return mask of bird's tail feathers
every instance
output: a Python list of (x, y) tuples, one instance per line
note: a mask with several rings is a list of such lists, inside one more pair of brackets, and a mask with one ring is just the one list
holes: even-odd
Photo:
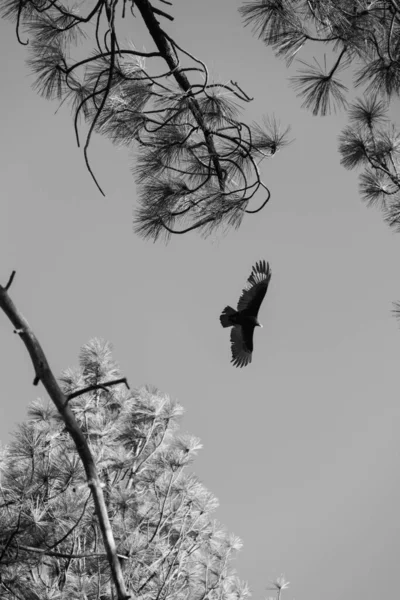
[(231, 319), (231, 317), (235, 315), (238, 312), (229, 306), (227, 306), (223, 311), (220, 317), (220, 320), (222, 327), (228, 327), (234, 325), (234, 324)]

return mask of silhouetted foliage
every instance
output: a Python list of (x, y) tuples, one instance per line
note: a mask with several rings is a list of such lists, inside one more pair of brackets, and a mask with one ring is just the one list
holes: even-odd
[[(36, 75), (35, 88), (46, 98), (69, 103), (73, 111), (78, 146), (81, 142), (78, 129), (79, 119), (82, 115), (89, 125), (83, 150), (86, 166), (103, 194), (88, 159), (88, 150), (93, 132), (104, 134), (116, 144), (134, 147), (138, 153), (134, 170), (139, 187), (139, 207), (136, 213), (135, 229), (141, 236), (155, 240), (163, 234), (167, 240), (171, 233), (183, 233), (198, 228), (206, 235), (219, 227), (238, 227), (245, 213), (255, 213), (265, 206), (271, 193), (261, 179), (259, 165), (264, 158), (273, 156), (286, 142), (286, 131), (280, 131), (276, 121), (265, 121), (265, 127), (247, 125), (238, 118), (240, 105), (252, 100), (234, 81), (224, 84), (211, 82), (206, 64), (179, 46), (160, 24), (161, 20), (174, 20), (170, 13), (172, 3), (160, 0), (163, 10), (146, 0), (120, 0), (110, 3), (105, 0), (73, 6), (56, 0), (0, 0), (0, 8), (3, 16), (16, 22), (18, 40), (30, 47), (29, 66)], [(124, 44), (121, 31), (125, 20), (134, 28), (140, 15), (156, 47), (153, 52), (138, 51), (132, 43)], [(83, 57), (74, 59), (71, 54), (75, 46), (87, 37), (93, 38), (94, 51), (84, 51)]]
[[(362, 166), (364, 170), (360, 177), (360, 193), (368, 204), (377, 204), (382, 208), (385, 219), (390, 225), (400, 231), (400, 131), (385, 118), (390, 101), (400, 96), (400, 0), (381, 0), (374, 2), (363, 0), (259, 0), (245, 3), (240, 9), (246, 24), (250, 24), (265, 44), (272, 47), (278, 57), (284, 58), (289, 67), (302, 48), (311, 43), (319, 43), (331, 47), (333, 55), (331, 66), (327, 67), (326, 56), (322, 65), (315, 58), (313, 65), (300, 60), (300, 72), (292, 78), (292, 82), (299, 95), (303, 98), (303, 106), (311, 110), (314, 115), (325, 115), (335, 108), (347, 108), (350, 124), (340, 135), (339, 146), (343, 167), (350, 169)], [(364, 86), (364, 97), (349, 105), (346, 98), (348, 89), (339, 79), (340, 73), (347, 68), (351, 69), (355, 87)]]

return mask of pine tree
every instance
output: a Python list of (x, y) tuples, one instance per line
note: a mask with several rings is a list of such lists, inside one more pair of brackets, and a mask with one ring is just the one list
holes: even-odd
[[(161, 25), (161, 20), (174, 20), (170, 13), (170, 2), (160, 0), (163, 10), (146, 0), (100, 0), (91, 8), (70, 7), (58, 0), (0, 0), (0, 13), (15, 22), (19, 43), (29, 45), (29, 66), (36, 76), (35, 87), (46, 99), (56, 99), (71, 106), (78, 145), (80, 145), (79, 121), (82, 116), (88, 125), (83, 151), (87, 167), (102, 194), (103, 192), (89, 162), (88, 149), (94, 132), (105, 135), (116, 144), (135, 148), (137, 155), (135, 170), (139, 191), (139, 207), (136, 213), (136, 231), (142, 236), (155, 240), (159, 237), (199, 229), (205, 235), (220, 227), (238, 227), (246, 213), (258, 213), (270, 199), (270, 191), (262, 181), (259, 166), (264, 158), (272, 157), (286, 142), (287, 130), (281, 131), (276, 121), (266, 119), (264, 126), (248, 125), (238, 118), (240, 106), (252, 100), (235, 82), (221, 83), (211, 81), (205, 64), (180, 46)], [(130, 32), (136, 29), (139, 15), (149, 34), (154, 50), (150, 52), (140, 51), (131, 43), (124, 43), (122, 33), (125, 21), (129, 21)], [(93, 50), (89, 51), (87, 42), (82, 56), (74, 55), (77, 43), (89, 37)]]
[[(211, 516), (218, 502), (191, 471), (190, 466), (201, 445), (197, 438), (179, 434), (178, 423), (183, 408), (156, 389), (145, 388), (131, 392), (124, 385), (97, 387), (121, 375), (112, 357), (110, 345), (99, 340), (93, 340), (81, 349), (79, 369), (65, 371), (60, 379), (65, 393), (69, 395), (78, 390), (96, 388), (70, 400), (71, 407), (89, 445), (102, 481), (105, 498), (126, 586), (132, 598), (173, 599), (199, 599), (243, 600), (250, 594), (247, 585), (240, 581), (231, 566), (231, 559), (242, 544), (237, 537), (227, 533)], [(10, 446), (3, 453), (2, 459), (0, 527), (0, 597), (5, 600), (99, 600), (110, 600), (116, 597), (91, 495), (77, 450), (59, 414), (40, 400), (30, 406), (28, 420), (19, 427)]]
[[(285, 59), (288, 67), (306, 45), (319, 43), (333, 50), (329, 68), (325, 55), (323, 61), (314, 59), (314, 64), (299, 60), (300, 67), (298, 73), (290, 79), (303, 101), (303, 106), (311, 110), (314, 115), (325, 115), (337, 108), (347, 108), (350, 123), (339, 136), (339, 150), (343, 167), (350, 169), (357, 167), (364, 168), (360, 178), (360, 193), (368, 205), (379, 204), (389, 225), (400, 231), (400, 130), (386, 118), (390, 101), (398, 99), (400, 91), (400, 0), (381, 0), (374, 2), (363, 0), (258, 0), (244, 3), (240, 10), (246, 24), (252, 25), (254, 30), (265, 43), (273, 48), (277, 56)], [(340, 79), (340, 75), (346, 69), (351, 71), (355, 88), (364, 86), (364, 95), (353, 103), (348, 104), (347, 95), (348, 89)]]

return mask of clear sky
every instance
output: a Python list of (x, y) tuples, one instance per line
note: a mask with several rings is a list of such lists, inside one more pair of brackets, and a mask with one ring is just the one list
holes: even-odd
[[(216, 517), (245, 542), (236, 563), (239, 576), (249, 582), (255, 598), (264, 598), (268, 581), (283, 572), (292, 584), (285, 598), (318, 600), (395, 598), (398, 594), (399, 519), (400, 483), (398, 478), (400, 413), (397, 374), (400, 351), (400, 329), (391, 314), (391, 302), (400, 299), (399, 255), (400, 239), (383, 224), (380, 214), (363, 206), (358, 195), (356, 174), (346, 172), (339, 164), (336, 138), (346, 121), (344, 114), (318, 119), (303, 111), (288, 83), (286, 67), (243, 27), (237, 12), (238, 0), (175, 0), (173, 10), (177, 20), (167, 27), (179, 44), (200, 57), (219, 81), (235, 80), (255, 99), (242, 116), (247, 123), (273, 113), (291, 127), (296, 142), (263, 166), (263, 176), (273, 195), (265, 211), (247, 218), (237, 232), (204, 240), (195, 234), (173, 238), (168, 246), (143, 241), (132, 233), (132, 211), (137, 200), (129, 152), (114, 148), (108, 140), (95, 137), (90, 157), (108, 197), (101, 197), (85, 168), (81, 150), (77, 149), (70, 114), (37, 96), (30, 88), (32, 79), (24, 63), (26, 49), (18, 45), (12, 24), (0, 22), (2, 91), (0, 97), (0, 166), (1, 170), (0, 275), (3, 285), (14, 268), (17, 272), (11, 295), (37, 334), (56, 373), (76, 364), (80, 346), (96, 335), (114, 343), (116, 359), (133, 387), (151, 383), (180, 401), (186, 410), (182, 429), (200, 437), (204, 445), (193, 470), (221, 502)], [(235, 304), (253, 264), (262, 257), (271, 262), (272, 280), (259, 317), (265, 328), (256, 331), (253, 363), (243, 370), (230, 366), (229, 333), (220, 327), (218, 316), (225, 304)], [(24, 419), (28, 403), (45, 392), (32, 386), (33, 372), (29, 357), (5, 316), (0, 316), (0, 356), (2, 387), (0, 438), (6, 443), (15, 423)], [(147, 38), (146, 51), (154, 48)]]

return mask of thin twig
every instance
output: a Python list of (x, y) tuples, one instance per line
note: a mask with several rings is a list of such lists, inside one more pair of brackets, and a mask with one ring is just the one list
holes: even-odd
[(13, 270), (10, 276), (9, 280), (6, 285), (5, 288), (5, 289), (7, 292), (12, 284), (14, 278), (16, 274), (16, 272), (17, 271)]
[(152, 6), (152, 9), (154, 13), (164, 17), (165, 18), (169, 19), (170, 21), (174, 21), (174, 17), (173, 17), (167, 13), (161, 10), (156, 8), (157, 7)]
[[(107, 555), (103, 553), (93, 554), (95, 553), (72, 554), (53, 551), (42, 548), (27, 546), (18, 544), (18, 549), (23, 550), (29, 552), (33, 552), (42, 554), (47, 556), (51, 556), (61, 558), (70, 558), (74, 559), (91, 558), (102, 558), (107, 559)], [(130, 558), (129, 557), (121, 554), (117, 554), (117, 558), (127, 560)]]
[(76, 391), (72, 393), (67, 396), (67, 402), (79, 396), (94, 390), (101, 389), (107, 391), (106, 387), (117, 385), (123, 383), (126, 385), (127, 389), (131, 389), (125, 377), (113, 381), (96, 384), (91, 385), (84, 388)]

